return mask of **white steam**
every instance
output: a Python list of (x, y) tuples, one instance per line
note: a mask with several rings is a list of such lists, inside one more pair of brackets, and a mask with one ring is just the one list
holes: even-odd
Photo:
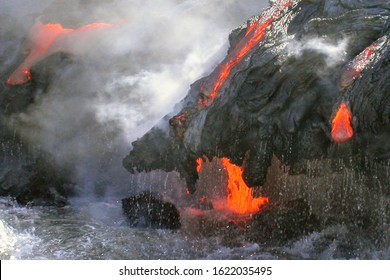
[(240, 1), (228, 0), (171, 0), (85, 1), (71, 0), (41, 1), (41, 5), (33, 5), (39, 1), (25, 0), (22, 6), (21, 1), (0, 1), (0, 10), (5, 10), (21, 21), (28, 13), (24, 7), (34, 6), (34, 16), (44, 18), (48, 11), (53, 22), (58, 14), (58, 22), (69, 28), (78, 28), (86, 23), (74, 20), (76, 27), (66, 25), (60, 21), (67, 17), (66, 9), (74, 12), (79, 18), (111, 23), (115, 26), (87, 55), (72, 57), (72, 63), (61, 65), (59, 69), (55, 69), (55, 77), (45, 92), (40, 93), (27, 110), (12, 117), (10, 124), (30, 143), (51, 154), (58, 163), (73, 170), (74, 180), (87, 191), (98, 186), (117, 188), (120, 185), (127, 185), (129, 176), (120, 163), (131, 148), (131, 142), (140, 137), (170, 111), (187, 93), (192, 82), (211, 71), (226, 54), (229, 32), (246, 21), (251, 16), (258, 15), (269, 2), (265, 0), (244, 0)]
[(326, 41), (325, 38), (310, 38), (310, 39), (299, 41), (294, 40), (289, 44), (287, 49), (290, 56), (294, 56), (298, 57), (303, 55), (304, 51), (314, 51), (321, 54), (325, 55), (325, 61), (328, 67), (332, 67), (342, 62), (346, 59), (348, 45), (348, 40), (344, 39), (336, 43), (331, 43)]

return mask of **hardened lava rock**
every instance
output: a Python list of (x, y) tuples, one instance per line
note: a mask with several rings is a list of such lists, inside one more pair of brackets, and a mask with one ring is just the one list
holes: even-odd
[(144, 228), (167, 229), (175, 230), (181, 228), (180, 214), (175, 205), (169, 202), (164, 201), (156, 194), (149, 192), (143, 192), (141, 194), (122, 199), (122, 208), (128, 222), (131, 227)]
[[(390, 148), (388, 141), (389, 131), (389, 60), (390, 56), (389, 27), (390, 2), (386, 1), (328, 0), (303, 0), (299, 1), (276, 1), (257, 18), (250, 19), (247, 24), (233, 31), (230, 36), (230, 48), (226, 57), (213, 72), (193, 84), (188, 94), (180, 104), (181, 111), (175, 115), (168, 115), (146, 135), (133, 143), (133, 148), (122, 163), (131, 172), (158, 169), (169, 171), (177, 170), (186, 181), (190, 191), (194, 191), (198, 175), (196, 169), (196, 159), (204, 156), (210, 159), (227, 157), (235, 164), (243, 167), (245, 181), (250, 187), (262, 186), (266, 181), (267, 171), (271, 163), (271, 158), (275, 156), (294, 173), (305, 172), (300, 163), (306, 160), (334, 158), (339, 159), (354, 157), (388, 161)], [(340, 104), (345, 104), (352, 116), (339, 125), (341, 130), (351, 125), (352, 139), (342, 145), (332, 139), (332, 121)], [(363, 66), (356, 65), (356, 75), (350, 76), (344, 74), (349, 64), (369, 46), (378, 41), (376, 49), (364, 58)], [(350, 78), (344, 87), (341, 81), (342, 75)]]

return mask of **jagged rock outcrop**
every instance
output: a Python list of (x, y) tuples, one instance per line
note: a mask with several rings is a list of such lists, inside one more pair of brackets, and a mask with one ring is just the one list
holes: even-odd
[[(230, 49), (224, 61), (207, 77), (201, 79), (193, 84), (186, 98), (177, 107), (182, 108), (178, 114), (167, 116), (147, 134), (133, 143), (133, 149), (122, 163), (130, 172), (160, 169), (168, 171), (177, 170), (186, 181), (190, 191), (194, 192), (198, 175), (196, 168), (196, 159), (205, 156), (211, 159), (215, 157), (227, 157), (235, 164), (243, 167), (245, 181), (251, 187), (263, 185), (273, 156), (289, 167), (292, 174), (305, 172), (302, 162), (306, 160), (332, 158), (355, 158), (356, 168), (363, 162), (389, 159), (390, 148), (387, 140), (389, 135), (389, 85), (390, 69), (388, 61), (390, 57), (389, 24), (390, 4), (386, 1), (322, 0), (303, 0), (299, 1), (277, 1), (257, 18), (253, 18), (245, 25), (233, 31), (230, 37)], [(341, 103), (352, 112), (340, 129), (350, 126), (349, 136), (353, 135), (351, 140), (342, 132), (340, 142), (350, 142), (341, 144), (332, 139), (332, 121)], [(375, 50), (364, 56), (362, 64), (347, 66), (371, 44), (375, 44)]]

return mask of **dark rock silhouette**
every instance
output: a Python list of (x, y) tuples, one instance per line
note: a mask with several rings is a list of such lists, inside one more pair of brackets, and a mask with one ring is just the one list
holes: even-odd
[(271, 241), (275, 242), (283, 242), (302, 237), (303, 236), (315, 230), (319, 229), (321, 224), (317, 217), (311, 213), (308, 203), (302, 199), (298, 199), (285, 202), (267, 205), (259, 214), (255, 215), (250, 227), (254, 230), (249, 236), (254, 240), (261, 242), (267, 242)]
[(175, 205), (169, 202), (164, 201), (156, 194), (149, 192), (144, 192), (138, 195), (129, 197), (122, 200), (122, 205), (123, 211), (126, 216), (130, 226), (140, 228), (170, 229), (174, 230), (179, 229), (181, 225), (180, 220), (180, 214)]
[(47, 158), (38, 158), (35, 162), (16, 168), (11, 169), (2, 176), (0, 176), (0, 196), (10, 196), (15, 198), (17, 202), (23, 205), (38, 206), (53, 206), (62, 207), (68, 204), (68, 197), (75, 194), (75, 188), (73, 184), (66, 179), (67, 175), (59, 172), (54, 163)]

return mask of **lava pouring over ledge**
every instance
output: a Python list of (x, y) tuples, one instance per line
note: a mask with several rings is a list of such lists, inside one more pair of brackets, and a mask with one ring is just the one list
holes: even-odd
[(30, 70), (34, 65), (55, 53), (60, 52), (70, 53), (74, 54), (83, 53), (87, 51), (93, 46), (101, 32), (102, 31), (112, 27), (112, 24), (100, 23), (94, 23), (83, 26), (77, 29), (69, 29), (63, 28), (61, 24), (44, 24), (38, 21), (37, 21), (31, 29), (28, 36), (28, 39), (32, 45), (27, 57), (23, 62), (9, 77), (6, 82), (8, 86), (15, 86), (22, 85), (32, 80)]
[(273, 22), (281, 18), (285, 9), (289, 8), (292, 3), (292, 0), (284, 0), (276, 3), (263, 13), (257, 21), (249, 26), (246, 35), (240, 41), (234, 49), (220, 65), (217, 69), (219, 73), (215, 83), (214, 84), (211, 93), (203, 99), (199, 100), (197, 103), (205, 107), (209, 107), (217, 97), (221, 88), (230, 76), (232, 69), (244, 59), (265, 37)]
[[(218, 202), (213, 203), (215, 209), (220, 209), (218, 210), (226, 209), (237, 215), (246, 215), (258, 213), (261, 209), (262, 206), (269, 203), (269, 199), (264, 197), (254, 198), (252, 189), (247, 186), (243, 179), (243, 173), (242, 168), (231, 163), (229, 158), (222, 158), (222, 165), (226, 171), (228, 177), (226, 205)], [(203, 161), (200, 157), (197, 161), (198, 166), (197, 171), (200, 172), (202, 168)]]
[(236, 214), (242, 215), (247, 214), (252, 214), (256, 213), (260, 211), (262, 206), (269, 203), (269, 199), (264, 197), (253, 198), (253, 190), (249, 188), (244, 181), (242, 175), (243, 173), (242, 168), (231, 163), (229, 159), (223, 157), (222, 163), (227, 172), (228, 178), (228, 187), (227, 208)]

